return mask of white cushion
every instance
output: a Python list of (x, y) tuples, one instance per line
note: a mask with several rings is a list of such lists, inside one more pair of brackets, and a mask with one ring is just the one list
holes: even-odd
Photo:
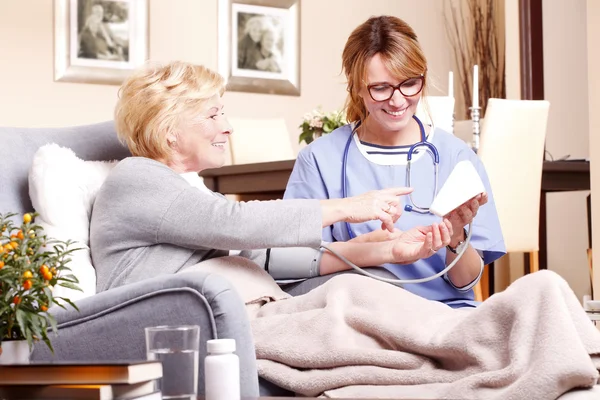
[(72, 261), (68, 264), (84, 293), (56, 285), (53, 291), (53, 295), (76, 300), (96, 294), (96, 277), (89, 246), (89, 229), (92, 206), (97, 192), (111, 170), (119, 161), (86, 161), (79, 159), (71, 149), (61, 147), (55, 144), (49, 144), (39, 148), (34, 157), (29, 174), (29, 193), (34, 209), (39, 215), (36, 219), (36, 223), (43, 226), (46, 236), (65, 241), (70, 239), (75, 242), (73, 246), (81, 249), (71, 254)]

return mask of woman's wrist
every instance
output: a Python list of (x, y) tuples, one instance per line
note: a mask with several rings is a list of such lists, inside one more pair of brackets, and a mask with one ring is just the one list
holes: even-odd
[(334, 223), (345, 220), (347, 218), (341, 199), (328, 199), (326, 200), (320, 200), (321, 207), (322, 211), (322, 226), (324, 227), (332, 225)]
[(449, 246), (453, 248), (456, 248), (459, 244), (465, 240), (466, 240), (466, 238), (464, 234), (464, 228), (459, 228), (461, 229), (455, 229), (454, 233), (451, 238), (450, 241)]
[(381, 255), (382, 254), (384, 258), (383, 263), (395, 263), (394, 250), (394, 245), (395, 241), (393, 240), (389, 240), (391, 241), (387, 241), (378, 243), (381, 247), (379, 251)]

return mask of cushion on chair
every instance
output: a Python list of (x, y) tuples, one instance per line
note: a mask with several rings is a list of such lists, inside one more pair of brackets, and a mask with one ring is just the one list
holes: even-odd
[(129, 150), (117, 139), (113, 120), (89, 125), (54, 128), (28, 128), (0, 127), (0, 160), (2, 160), (2, 174), (0, 174), (0, 213), (16, 213), (20, 214), (32, 211), (32, 206), (28, 194), (28, 174), (34, 154), (41, 146), (52, 143), (71, 148), (82, 160), (119, 160), (130, 155)]
[(96, 293), (96, 280), (95, 271), (92, 265), (89, 244), (89, 229), (92, 206), (97, 192), (111, 170), (119, 161), (85, 161), (78, 158), (72, 150), (55, 144), (41, 146), (34, 156), (29, 175), (29, 193), (32, 204), (38, 215), (35, 222), (43, 227), (47, 236), (60, 240), (71, 240), (76, 241), (73, 246), (80, 249), (71, 254), (72, 261), (68, 264), (79, 281), (84, 293), (60, 286), (54, 287), (54, 295), (76, 300)]

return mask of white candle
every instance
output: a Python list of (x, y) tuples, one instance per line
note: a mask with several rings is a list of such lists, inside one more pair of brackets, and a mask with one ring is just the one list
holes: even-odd
[(473, 107), (475, 108), (479, 107), (479, 103), (478, 82), (478, 65), (474, 65), (473, 74), (473, 92), (472, 99)]
[(453, 73), (451, 70), (449, 73), (448, 96), (452, 98), (454, 97), (453, 91), (454, 87), (453, 82)]

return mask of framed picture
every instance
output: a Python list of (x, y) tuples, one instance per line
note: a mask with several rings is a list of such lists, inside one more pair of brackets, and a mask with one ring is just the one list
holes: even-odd
[(55, 69), (54, 73), (56, 81), (109, 84), (120, 84), (131, 71), (144, 63), (148, 58), (148, 0), (54, 0), (54, 31)]
[(235, 91), (300, 96), (300, 0), (219, 0), (218, 42), (219, 60), (219, 71), (227, 81), (227, 90)]

